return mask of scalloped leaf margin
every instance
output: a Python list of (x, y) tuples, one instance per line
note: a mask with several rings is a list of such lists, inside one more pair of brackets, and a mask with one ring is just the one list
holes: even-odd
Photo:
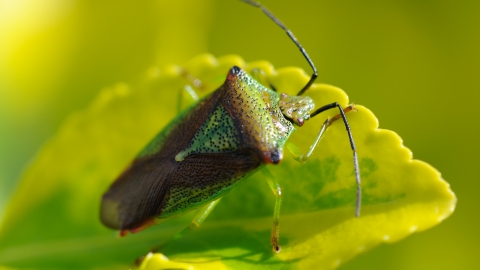
[[(404, 147), (400, 137), (392, 131), (378, 129), (378, 120), (367, 108), (357, 105), (357, 111), (347, 115), (358, 150), (361, 170), (363, 195), (361, 218), (354, 218), (355, 185), (351, 152), (344, 127), (340, 121), (331, 126), (312, 156), (305, 164), (297, 163), (287, 152), (281, 165), (267, 167), (282, 185), (281, 240), (282, 252), (276, 255), (271, 252), (269, 238), (274, 198), (260, 173), (255, 174), (223, 198), (221, 202), (200, 229), (162, 250), (171, 260), (156, 254), (145, 259), (140, 269), (165, 269), (176, 263), (179, 268), (211, 269), (250, 268), (254, 269), (285, 268), (297, 268), (332, 269), (383, 242), (395, 242), (417, 231), (425, 230), (439, 223), (453, 212), (456, 201), (455, 196), (438, 172), (425, 162), (413, 160), (410, 150)], [(229, 69), (235, 64), (249, 71), (257, 67), (266, 73), (269, 82), (280, 92), (295, 94), (309, 79), (302, 69), (284, 68), (277, 71), (267, 62), (262, 61), (246, 64), (239, 56), (227, 56), (217, 59), (210, 55), (201, 55), (182, 66), (171, 66), (161, 69), (152, 67), (136, 84), (121, 83), (103, 90), (90, 107), (69, 117), (52, 140), (45, 144), (33, 163), (26, 171), (2, 221), (0, 232), (0, 264), (9, 266), (44, 268), (69, 266), (123, 268), (153, 245), (172, 235), (188, 224), (191, 214), (124, 239), (115, 238), (113, 233), (102, 226), (98, 220), (100, 197), (112, 181), (151, 138), (177, 114), (179, 106), (185, 107), (193, 102), (187, 92), (200, 80), (203, 84), (195, 90), (201, 97), (221, 86)], [(338, 112), (332, 110), (310, 120), (289, 139), (303, 151), (307, 150), (323, 121)], [(314, 84), (308, 93), (319, 106), (336, 101), (343, 105), (348, 104), (348, 96), (340, 89), (326, 84)]]

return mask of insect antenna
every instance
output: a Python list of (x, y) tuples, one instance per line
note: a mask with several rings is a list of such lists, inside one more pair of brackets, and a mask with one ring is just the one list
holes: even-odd
[[(335, 103), (328, 104), (317, 109), (312, 113), (310, 114), (310, 118), (315, 116), (326, 110), (337, 108), (340, 110), (340, 114), (335, 116), (331, 119), (327, 119), (322, 128), (323, 132), (321, 132), (315, 143), (317, 143), (323, 134), (324, 130), (336, 120), (342, 118), (348, 134), (350, 145), (353, 152), (354, 169), (357, 187), (356, 192), (356, 209), (355, 214), (358, 218), (360, 214), (361, 198), (361, 182), (356, 148), (344, 110), (336, 101)], [(289, 37), (296, 45), (313, 70), (313, 74), (308, 82), (299, 92), (297, 96), (304, 94), (312, 85), (318, 76), (316, 68), (313, 62), (306, 51), (293, 34), (276, 16), (260, 3), (252, 0), (240, 0), (250, 5), (261, 9), (263, 13), (267, 15), (272, 21), (284, 30)], [(353, 109), (352, 105), (345, 108), (345, 111), (349, 111)]]
[(312, 113), (310, 114), (310, 118), (314, 117), (324, 111), (331, 109), (338, 108), (340, 113), (333, 117), (328, 119), (324, 124), (325, 127), (322, 127), (322, 130), (324, 130), (335, 121), (341, 118), (345, 125), (346, 130), (348, 134), (350, 145), (353, 152), (354, 170), (356, 181), (357, 188), (356, 191), (356, 209), (355, 213), (356, 217), (360, 217), (361, 197), (361, 181), (359, 168), (358, 159), (356, 148), (354, 141), (345, 113), (354, 110), (354, 105), (350, 105), (344, 109), (342, 107), (339, 103), (335, 102), (330, 104), (325, 105), (317, 109)]
[(313, 70), (313, 74), (307, 84), (298, 92), (297, 96), (304, 94), (311, 86), (314, 82), (318, 76), (316, 68), (313, 62), (306, 51), (296, 38), (292, 32), (271, 12), (264, 6), (258, 2), (250, 0), (240, 0), (255, 7), (260, 8), (263, 12), (265, 14), (276, 24), (284, 30), (289, 37), (295, 44), (301, 52)]

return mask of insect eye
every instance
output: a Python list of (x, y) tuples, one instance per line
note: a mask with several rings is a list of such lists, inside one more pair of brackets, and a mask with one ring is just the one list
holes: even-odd
[(303, 126), (304, 123), (304, 119), (302, 118), (298, 118), (297, 121), (297, 125), (299, 126)]
[(271, 160), (273, 164), (277, 164), (281, 161), (282, 157), (281, 153), (278, 151), (273, 151), (271, 155)]

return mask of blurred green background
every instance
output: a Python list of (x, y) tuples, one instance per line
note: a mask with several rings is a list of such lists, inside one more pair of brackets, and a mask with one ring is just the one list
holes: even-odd
[[(342, 269), (454, 269), (470, 269), (478, 267), (480, 235), (477, 224), (480, 220), (479, 175), (475, 169), (479, 162), (480, 146), (477, 139), (480, 129), (475, 107), (467, 101), (479, 99), (480, 43), (480, 2), (471, 0), (457, 1), (419, 1), (407, 0), (385, 1), (353, 1), (313, 0), (285, 1), (263, 0), (265, 4), (294, 32), (316, 64), (319, 72), (319, 81), (335, 85), (344, 89), (352, 101), (369, 107), (379, 119), (381, 128), (395, 130), (404, 140), (404, 144), (413, 151), (414, 157), (432, 164), (451, 185), (459, 200), (456, 212), (442, 224), (426, 232), (416, 234), (397, 244), (380, 246), (344, 265)], [(269, 60), (277, 67), (299, 66), (310, 72), (308, 65), (285, 35), (259, 11), (235, 0), (121, 1), (29, 0), (0, 0), (0, 215), (15, 188), (16, 181), (42, 144), (51, 136), (69, 113), (84, 108), (102, 88), (120, 81), (133, 81), (151, 65), (181, 64), (199, 53), (209, 52), (215, 55), (238, 54), (247, 61)]]

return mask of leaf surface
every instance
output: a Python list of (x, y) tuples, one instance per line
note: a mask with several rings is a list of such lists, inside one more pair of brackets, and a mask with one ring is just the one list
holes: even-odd
[[(200, 228), (161, 250), (169, 259), (158, 254), (147, 256), (140, 269), (184, 268), (207, 269), (290, 269), (331, 269), (384, 242), (396, 242), (417, 231), (425, 230), (439, 223), (453, 212), (456, 201), (455, 196), (438, 172), (425, 162), (413, 160), (410, 150), (403, 146), (400, 136), (391, 131), (378, 129), (378, 122), (372, 112), (360, 105), (356, 105), (357, 111), (347, 114), (358, 151), (362, 180), (362, 212), (360, 218), (355, 218), (355, 183), (352, 154), (343, 122), (337, 121), (331, 126), (309, 160), (304, 163), (297, 163), (286, 150), (281, 164), (266, 167), (282, 186), (282, 205), (280, 223), (282, 251), (278, 254), (272, 253), (269, 240), (273, 214), (274, 196), (260, 173), (253, 175), (225, 196)], [(16, 268), (90, 268), (125, 269), (139, 256), (146, 254), (151, 246), (161, 243), (188, 225), (193, 216), (193, 212), (125, 238), (116, 237), (116, 233), (102, 226), (99, 220), (100, 198), (108, 187), (150, 139), (177, 115), (179, 107), (185, 108), (193, 102), (188, 92), (198, 78), (203, 84), (195, 90), (201, 97), (214, 90), (222, 84), (229, 69), (235, 64), (249, 71), (258, 67), (268, 75), (265, 81), (275, 86), (277, 91), (295, 94), (310, 78), (299, 68), (284, 68), (277, 71), (267, 62), (246, 63), (237, 56), (228, 56), (216, 59), (209, 55), (202, 55), (183, 66), (171, 66), (161, 69), (153, 68), (147, 71), (142, 79), (132, 84), (120, 83), (103, 91), (87, 109), (70, 116), (52, 139), (46, 143), (24, 175), (18, 188), (10, 202), (0, 228), (0, 265)], [(326, 118), (336, 115), (339, 110), (330, 110), (310, 120), (293, 134), (289, 141), (297, 146), (301, 152), (306, 152)], [(342, 105), (349, 104), (348, 97), (341, 89), (323, 84), (315, 84), (308, 92), (318, 106), (337, 101)]]

